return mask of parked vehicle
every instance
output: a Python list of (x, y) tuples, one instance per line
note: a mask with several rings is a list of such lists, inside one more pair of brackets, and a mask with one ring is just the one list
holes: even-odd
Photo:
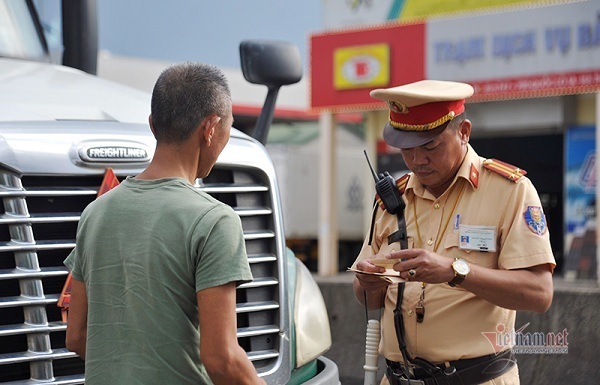
[[(57, 302), (68, 273), (62, 262), (74, 246), (77, 225), (82, 211), (96, 196), (106, 169), (111, 167), (119, 179), (141, 172), (152, 158), (155, 144), (147, 123), (150, 101), (148, 94), (95, 76), (96, 39), (95, 2), (63, 0), (63, 26), (64, 64), (52, 64), (33, 0), (0, 0), (0, 196), (2, 200), (0, 216), (0, 383), (23, 384), (84, 384), (84, 361), (65, 348), (65, 329)], [(270, 384), (339, 384), (337, 365), (321, 355), (331, 346), (328, 316), (320, 290), (306, 267), (286, 248), (277, 178), (271, 159), (260, 141), (233, 129), (230, 140), (209, 177), (196, 181), (196, 186), (234, 208), (241, 218), (254, 281), (240, 286), (237, 295), (238, 339), (261, 376)], [(269, 87), (261, 124), (255, 131), (264, 135), (270, 124), (279, 87), (298, 81), (301, 71), (297, 49), (285, 43), (249, 40), (240, 46), (244, 74), (249, 81)]]

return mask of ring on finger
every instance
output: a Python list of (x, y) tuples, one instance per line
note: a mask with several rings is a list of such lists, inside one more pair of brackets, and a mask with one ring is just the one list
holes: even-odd
[(411, 268), (408, 272), (409, 277), (414, 278), (416, 277), (416, 270), (412, 269)]

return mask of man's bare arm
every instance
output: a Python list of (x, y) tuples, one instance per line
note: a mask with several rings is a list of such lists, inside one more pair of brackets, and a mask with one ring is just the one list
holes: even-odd
[(66, 335), (66, 347), (71, 351), (75, 352), (83, 359), (85, 360), (87, 332), (87, 319), (88, 305), (86, 289), (84, 282), (78, 280), (73, 277), (72, 281), (70, 302), (68, 314), (68, 321)]
[(202, 290), (197, 293), (201, 337), (200, 350), (201, 359), (211, 379), (215, 385), (242, 384), (266, 384), (263, 380), (259, 378), (255, 369), (237, 340), (236, 295), (235, 282)]

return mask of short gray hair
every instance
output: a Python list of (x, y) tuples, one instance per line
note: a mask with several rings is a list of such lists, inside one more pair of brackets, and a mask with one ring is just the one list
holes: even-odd
[(151, 102), (151, 110), (152, 122), (155, 136), (158, 142), (173, 143), (186, 140), (201, 122), (205, 118), (212, 114), (216, 114), (224, 119), (231, 110), (231, 93), (225, 74), (218, 68), (209, 64), (194, 62), (176, 64), (164, 70), (159, 77), (154, 87)]

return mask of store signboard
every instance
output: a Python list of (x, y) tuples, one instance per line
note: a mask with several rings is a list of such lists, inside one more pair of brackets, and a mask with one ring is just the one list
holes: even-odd
[(535, 7), (506, 12), (462, 18), (431, 20), (426, 25), (426, 74), (428, 78), (445, 79), (469, 82), (475, 86), (477, 99), (485, 100), (570, 94), (596, 91), (600, 86), (600, 1), (586, 1), (553, 6)]
[(358, 110), (380, 109), (382, 102), (369, 97), (369, 91), (375, 88), (384, 88), (423, 79), (425, 36), (423, 23), (407, 25), (392, 24), (375, 29), (328, 32), (311, 36), (310, 59), (310, 105), (313, 110), (349, 111)]
[(389, 84), (390, 65), (389, 58), (389, 44), (372, 44), (374, 45), (355, 46), (340, 48), (334, 50), (334, 86), (336, 90), (371, 87), (385, 86)]
[(565, 141), (566, 154), (565, 159), (565, 190), (566, 194), (565, 203), (565, 254), (563, 270), (566, 278), (578, 278), (595, 279), (597, 269), (596, 262), (596, 196), (595, 192), (596, 186), (596, 153), (595, 126), (576, 126), (570, 127), (566, 130)]
[[(487, 0), (465, 1), (433, 0), (322, 0), (323, 18), (323, 26), (327, 29), (343, 28), (368, 25), (379, 24), (389, 21), (403, 22), (420, 18), (469, 12), (475, 12), (490, 9), (496, 10), (500, 7), (517, 6), (524, 6), (537, 3), (545, 0)], [(566, 3), (570, 0), (562, 0)]]
[[(369, 91), (374, 88), (394, 86), (428, 78), (469, 82), (477, 89), (471, 101), (484, 101), (587, 93), (600, 91), (600, 1), (578, 1), (568, 3), (520, 8), (509, 11), (501, 10), (493, 14), (480, 14), (450, 18), (434, 18), (414, 24), (393, 23), (361, 29), (329, 31), (311, 36), (310, 68), (311, 76), (310, 106), (314, 110), (357, 110), (380, 109), (384, 106), (370, 98)], [(346, 70), (380, 69), (375, 65), (386, 61), (335, 61), (336, 53), (355, 50), (364, 45), (387, 45), (389, 49), (389, 82), (380, 79), (375, 83), (349, 83), (346, 78), (340, 83), (338, 77), (346, 64)]]

